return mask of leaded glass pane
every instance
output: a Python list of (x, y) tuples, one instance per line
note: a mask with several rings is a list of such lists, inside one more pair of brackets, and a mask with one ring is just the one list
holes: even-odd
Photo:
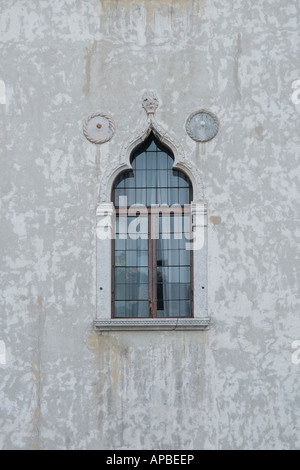
[(180, 170), (173, 170), (174, 159), (171, 151), (159, 143), (152, 133), (147, 140), (133, 153), (131, 161), (132, 166), (132, 170), (122, 174), (117, 179), (115, 185), (114, 199), (116, 207), (119, 207), (119, 195), (127, 196), (127, 203), (129, 207), (134, 203), (151, 205), (154, 204), (179, 204), (181, 205), (190, 203), (190, 184), (188, 178)]
[(157, 249), (157, 271), (156, 273), (157, 317), (184, 317), (191, 316), (191, 305), (190, 301), (191, 297), (190, 270), (191, 255), (190, 251), (186, 250), (186, 241), (184, 231), (184, 215), (175, 215), (168, 218), (160, 215), (158, 224), (159, 238), (156, 243)]
[[(186, 317), (191, 316), (191, 252), (186, 250), (186, 244), (190, 241), (185, 236), (185, 232), (190, 232), (190, 224), (184, 224), (184, 219), (181, 213), (172, 211), (172, 215), (166, 213), (167, 216), (157, 216), (159, 237), (156, 241), (156, 251), (150, 260), (150, 266), (158, 266), (149, 279), (149, 246), (154, 247), (153, 242), (148, 240), (148, 224), (139, 227), (135, 217), (129, 217), (117, 216), (114, 264), (115, 264), (114, 281), (115, 296), (114, 307), (115, 317), (149, 317), (149, 306), (148, 297), (152, 288), (149, 284), (150, 278), (155, 286), (157, 299), (156, 312), (158, 317)], [(180, 209), (190, 204), (192, 196), (190, 181), (187, 176), (177, 169), (173, 169), (174, 161), (172, 152), (158, 141), (152, 133), (148, 138), (132, 155), (131, 162), (132, 170), (124, 173), (116, 179), (113, 197), (116, 208), (120, 207), (119, 198), (125, 198), (127, 207), (137, 204), (149, 206), (156, 204), (169, 206), (177, 205)], [(131, 228), (136, 235), (131, 236)], [(146, 214), (144, 221), (149, 221)]]

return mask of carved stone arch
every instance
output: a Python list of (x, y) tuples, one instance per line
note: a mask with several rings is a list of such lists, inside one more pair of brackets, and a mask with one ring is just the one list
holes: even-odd
[(100, 192), (100, 202), (105, 202), (110, 201), (114, 183), (118, 175), (131, 169), (130, 159), (133, 151), (149, 137), (151, 131), (159, 141), (171, 150), (174, 156), (174, 165), (173, 167), (185, 173), (189, 178), (193, 188), (194, 202), (204, 201), (204, 187), (202, 178), (198, 169), (191, 161), (186, 159), (184, 151), (180, 143), (173, 137), (156, 121), (151, 117), (149, 117), (142, 127), (136, 132), (133, 135), (122, 147), (118, 164), (111, 172), (108, 178), (103, 179)]
[(127, 318), (123, 319), (111, 317), (112, 311), (112, 268), (111, 264), (112, 256), (112, 247), (111, 238), (106, 236), (102, 237), (97, 234), (97, 282), (99, 289), (97, 289), (97, 319), (94, 323), (96, 330), (101, 332), (113, 330), (117, 331), (136, 330), (173, 330), (177, 329), (202, 330), (209, 328), (210, 320), (208, 316), (207, 293), (207, 270), (206, 266), (207, 252), (207, 205), (204, 199), (204, 187), (201, 173), (195, 164), (190, 159), (186, 157), (185, 152), (180, 143), (172, 136), (156, 121), (154, 117), (158, 104), (157, 94), (146, 92), (143, 97), (143, 107), (147, 114), (147, 119), (143, 124), (122, 147), (119, 156), (110, 162), (110, 170), (102, 173), (100, 194), (97, 209), (96, 218), (100, 228), (104, 226), (108, 228), (108, 233), (112, 234), (112, 229), (116, 212), (114, 205), (111, 198), (116, 178), (122, 173), (132, 169), (131, 162), (132, 152), (149, 137), (151, 131), (158, 140), (172, 151), (174, 158), (174, 167), (187, 175), (193, 187), (193, 200), (191, 204), (192, 235), (189, 249), (193, 250), (193, 261), (192, 265), (194, 285), (203, 287), (194, 289), (194, 318), (141, 318), (135, 319)]

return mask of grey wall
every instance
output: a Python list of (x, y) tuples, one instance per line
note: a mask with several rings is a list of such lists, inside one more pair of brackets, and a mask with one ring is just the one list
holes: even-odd
[[(0, 241), (1, 263), (1, 291), (0, 339), (6, 345), (6, 364), (0, 364), (0, 449), (251, 449), (300, 448), (299, 423), (299, 365), (292, 363), (293, 342), (300, 339), (295, 252), (298, 187), (297, 157), (299, 153), (299, 106), (292, 101), (292, 83), (299, 78), (299, 2), (295, 0), (225, 1), (217, 0), (51, 0), (2, 0), (0, 18), (0, 79), (6, 84), (6, 105), (0, 103), (1, 209)], [(208, 261), (209, 313), (213, 322), (209, 332), (150, 332), (94, 333), (92, 322), (96, 317), (96, 257), (95, 212), (100, 184), (118, 160), (122, 146), (145, 118), (140, 99), (145, 89), (156, 89), (161, 103), (156, 118), (175, 136), (202, 173), (209, 210)], [(206, 144), (196, 144), (185, 133), (185, 121), (189, 114), (204, 106), (216, 113), (222, 123), (217, 138)], [(82, 135), (82, 120), (90, 113), (98, 110), (112, 114), (117, 126), (115, 137), (98, 149)]]

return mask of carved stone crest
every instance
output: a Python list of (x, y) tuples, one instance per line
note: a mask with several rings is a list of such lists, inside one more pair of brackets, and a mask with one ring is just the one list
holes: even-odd
[(215, 114), (205, 109), (201, 109), (193, 113), (188, 117), (186, 124), (186, 130), (189, 136), (194, 140), (198, 142), (206, 142), (214, 138), (218, 132), (219, 126), (219, 120)]
[(157, 96), (155, 92), (153, 91), (146, 91), (143, 95), (142, 101), (142, 105), (148, 115), (154, 115), (159, 105), (159, 101)]
[(114, 121), (110, 115), (103, 113), (97, 112), (92, 114), (84, 121), (83, 128), (83, 132), (86, 138), (92, 143), (97, 144), (101, 144), (106, 142), (110, 140), (114, 134), (115, 130), (115, 125)]

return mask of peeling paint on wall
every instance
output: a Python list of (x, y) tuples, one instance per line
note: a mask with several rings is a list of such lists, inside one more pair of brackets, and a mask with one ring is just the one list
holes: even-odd
[(90, 91), (91, 70), (93, 54), (94, 55), (95, 54), (97, 47), (97, 41), (94, 41), (94, 42), (91, 48), (86, 48), (86, 58), (85, 56), (86, 64), (86, 72), (85, 70), (86, 78), (86, 83), (84, 88), (84, 92), (86, 96), (88, 96)]
[[(299, 122), (297, 95), (299, 76), (299, 2), (275, 0), (225, 2), (198, 0), (89, 0), (17, 1), (2, 0), (0, 21), (1, 39), (0, 102), (4, 102), (3, 81), (6, 85), (6, 107), (0, 105), (1, 209), (0, 252), (1, 296), (0, 335), (6, 346), (6, 365), (0, 366), (0, 449), (299, 449), (299, 366), (291, 361), (291, 345), (300, 338), (296, 249), (298, 182)], [(98, 335), (91, 328), (96, 315), (96, 242), (95, 209), (101, 187), (122, 159), (121, 149), (146, 119), (140, 100), (145, 89), (156, 90), (160, 100), (157, 119), (180, 144), (186, 158), (198, 168), (205, 187), (205, 197), (213, 211), (208, 216), (208, 307), (213, 327), (207, 332), (127, 332)], [(206, 144), (197, 145), (185, 132), (186, 118), (199, 108), (208, 108), (218, 115), (222, 124), (218, 135)], [(112, 140), (98, 147), (87, 141), (82, 133), (83, 118), (97, 110), (112, 114), (117, 128)]]
[(222, 219), (221, 218), (220, 216), (212, 216), (211, 215), (210, 220), (214, 226), (218, 225), (220, 224)]

